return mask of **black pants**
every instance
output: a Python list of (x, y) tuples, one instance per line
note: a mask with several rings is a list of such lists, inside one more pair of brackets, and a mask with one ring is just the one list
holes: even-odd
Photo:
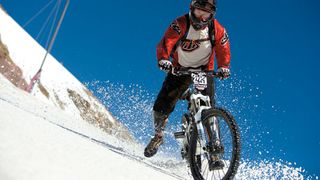
[[(190, 76), (176, 76), (169, 73), (165, 79), (163, 83), (162, 87), (158, 95), (154, 105), (153, 108), (154, 111), (167, 115), (168, 115), (172, 112), (173, 112), (175, 106), (177, 102), (181, 96), (188, 88), (192, 81)], [(209, 78), (207, 79), (208, 85), (207, 89), (201, 94), (207, 95), (210, 97), (212, 105), (214, 104), (214, 83), (213, 78)]]

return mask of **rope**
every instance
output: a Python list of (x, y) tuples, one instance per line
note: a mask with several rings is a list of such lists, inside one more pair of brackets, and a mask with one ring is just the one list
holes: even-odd
[(52, 9), (45, 22), (42, 26), (37, 36), (36, 35), (36, 39), (37, 41), (44, 30), (47, 26), (48, 23), (52, 16), (55, 11), (57, 11), (58, 3), (56, 3), (56, 4), (53, 9)]
[(60, 7), (61, 3), (61, 0), (58, 0), (57, 5), (57, 9), (52, 23), (49, 34), (47, 40), (45, 47), (47, 50), (48, 47), (48, 43), (49, 45), (50, 38), (52, 34), (54, 26), (56, 23), (56, 21)]
[[(48, 47), (46, 47), (47, 50), (41, 65), (38, 71), (31, 80), (30, 84), (29, 84), (25, 90), (30, 93), (31, 93), (34, 86), (40, 79), (41, 74), (43, 66), (46, 60), (47, 55), (51, 52), (52, 47), (57, 35), (67, 10), (70, 0), (66, 0), (66, 4), (65, 5), (62, 13), (55, 29), (53, 36), (52, 36)], [(55, 7), (56, 11), (56, 13), (51, 27), (47, 42), (46, 44), (48, 44), (48, 40), (49, 40), (53, 30), (54, 24), (55, 26), (56, 19), (58, 15), (59, 9), (61, 4), (61, 0), (58, 0), (58, 1)], [(50, 14), (47, 20), (48, 21), (52, 15), (54, 11), (54, 10), (50, 13)], [(48, 22), (46, 22), (47, 25)]]
[(54, 0), (51, 0), (48, 4), (44, 6), (41, 10), (28, 20), (23, 26), (24, 29), (28, 24), (29, 26), (29, 22), (30, 23), (44, 11), (53, 1)]
[(68, 7), (70, 1), (68, 0), (66, 0), (66, 3), (60, 18), (54, 33), (52, 38), (51, 39), (50, 43), (44, 58), (42, 63), (40, 67), (40, 71), (41, 70), (45, 62), (47, 56), (51, 51), (52, 47), (57, 35), (63, 20), (66, 13), (66, 11)]

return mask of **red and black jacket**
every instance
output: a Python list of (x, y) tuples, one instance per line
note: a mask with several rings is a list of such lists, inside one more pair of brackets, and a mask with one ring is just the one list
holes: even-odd
[[(185, 15), (178, 18), (172, 22), (170, 26), (166, 31), (164, 36), (161, 40), (157, 46), (157, 57), (158, 61), (165, 59), (166, 60), (172, 59), (173, 66), (176, 67), (180, 66), (178, 62), (178, 54), (176, 50), (176, 47), (181, 39), (187, 34), (189, 30), (188, 28), (189, 18)], [(226, 31), (224, 27), (215, 19), (213, 19), (212, 22), (213, 23), (214, 43), (212, 46), (213, 49), (206, 68), (208, 70), (214, 70), (214, 58), (216, 55), (218, 68), (222, 67), (229, 68), (230, 64), (230, 44), (228, 36)]]

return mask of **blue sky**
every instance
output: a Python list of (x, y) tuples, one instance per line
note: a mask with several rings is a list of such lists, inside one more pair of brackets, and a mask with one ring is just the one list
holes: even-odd
[[(225, 83), (238, 82), (244, 79), (247, 87), (258, 87), (260, 96), (249, 102), (247, 109), (252, 106), (257, 107), (255, 111), (246, 114), (253, 125), (257, 123), (256, 134), (260, 127), (264, 132), (261, 136), (262, 149), (270, 149), (273, 153), (262, 154), (262, 158), (270, 158), (274, 157), (297, 163), (311, 173), (320, 174), (319, 168), (320, 137), (319, 133), (320, 119), (318, 114), (320, 105), (320, 90), (318, 70), (319, 66), (320, 15), (319, 10), (320, 2), (315, 0), (282, 0), (258, 1), (252, 0), (242, 1), (220, 0), (218, 6), (217, 18), (226, 28), (230, 36), (232, 56), (232, 72), (238, 76)], [(156, 66), (156, 57), (155, 48), (166, 29), (173, 19), (187, 12), (189, 7), (189, 0), (181, 1), (164, 0), (158, 1), (141, 0), (137, 1), (104, 1), (100, 0), (84, 1), (72, 1), (53, 49), (52, 54), (81, 81), (88, 82), (95, 80), (107, 80), (124, 84), (139, 84), (155, 95), (160, 88), (164, 75)], [(1, 0), (0, 3), (5, 7), (7, 11), (19, 24), (23, 25), (49, 1), (45, 0), (33, 0), (32, 2), (17, 0)], [(35, 38), (49, 12), (45, 12), (25, 28)], [(247, 96), (251, 94), (248, 88), (248, 92), (242, 92), (237, 96)], [(39, 42), (45, 42), (40, 37)]]

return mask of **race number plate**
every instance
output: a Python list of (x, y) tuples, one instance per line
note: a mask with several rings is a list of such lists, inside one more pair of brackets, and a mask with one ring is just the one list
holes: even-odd
[(192, 73), (191, 75), (194, 85), (195, 88), (199, 90), (203, 90), (207, 88), (207, 77), (206, 73), (202, 72), (198, 72), (196, 73)]

